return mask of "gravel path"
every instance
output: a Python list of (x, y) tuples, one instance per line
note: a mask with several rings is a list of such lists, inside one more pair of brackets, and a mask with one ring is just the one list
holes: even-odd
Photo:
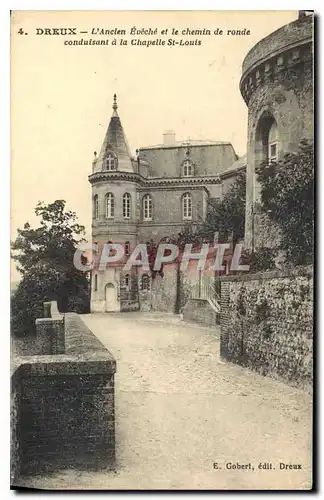
[[(146, 313), (127, 313), (123, 314), (97, 314), (81, 316), (88, 326), (117, 358), (116, 390), (117, 472), (99, 472), (69, 471), (25, 480), (24, 485), (44, 488), (139, 489), (308, 489), (311, 485), (311, 396), (305, 392), (269, 378), (263, 377), (238, 366), (221, 362), (219, 358), (219, 330), (184, 324), (177, 316)], [(280, 470), (280, 463), (301, 464), (301, 469)], [(252, 468), (240, 469), (229, 468), (238, 463)], [(259, 464), (271, 464), (273, 469), (258, 469)]]

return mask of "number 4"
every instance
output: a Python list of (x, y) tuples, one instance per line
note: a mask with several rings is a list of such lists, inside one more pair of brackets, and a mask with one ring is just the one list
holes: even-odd
[(22, 35), (23, 33), (24, 35), (24, 32), (22, 28), (20, 28), (18, 32), (18, 34)]

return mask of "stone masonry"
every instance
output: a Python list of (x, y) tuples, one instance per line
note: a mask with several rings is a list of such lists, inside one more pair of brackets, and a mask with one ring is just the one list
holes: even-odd
[[(11, 384), (11, 464), (12, 484), (15, 485), (20, 475), (55, 471), (60, 469), (77, 467), (84, 469), (114, 468), (115, 462), (114, 376), (116, 369), (115, 359), (85, 325), (77, 314), (68, 312), (65, 316), (65, 344), (64, 353), (53, 354), (51, 346), (49, 354), (19, 357), (15, 357), (13, 361)], [(45, 332), (49, 330), (47, 322)]]
[(282, 379), (287, 382), (301, 386), (311, 386), (313, 370), (312, 362), (313, 352), (313, 279), (312, 268), (308, 267), (286, 271), (276, 271), (238, 276), (221, 277), (221, 313), (220, 317), (221, 333), (221, 341), (220, 352), (223, 359), (245, 366), (262, 374)]

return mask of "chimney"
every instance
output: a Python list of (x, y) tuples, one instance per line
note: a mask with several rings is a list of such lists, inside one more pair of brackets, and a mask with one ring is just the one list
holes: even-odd
[(175, 145), (176, 141), (176, 136), (174, 131), (172, 130), (165, 130), (163, 134), (163, 144), (166, 145)]

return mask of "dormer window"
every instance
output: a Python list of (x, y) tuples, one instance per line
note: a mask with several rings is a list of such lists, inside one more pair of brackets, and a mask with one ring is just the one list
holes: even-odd
[(194, 175), (194, 167), (193, 163), (189, 160), (188, 159), (184, 161), (182, 167), (183, 176), (186, 177), (190, 177)]
[(111, 152), (109, 152), (106, 156), (103, 163), (103, 170), (110, 171), (118, 170), (117, 169), (117, 157)]

